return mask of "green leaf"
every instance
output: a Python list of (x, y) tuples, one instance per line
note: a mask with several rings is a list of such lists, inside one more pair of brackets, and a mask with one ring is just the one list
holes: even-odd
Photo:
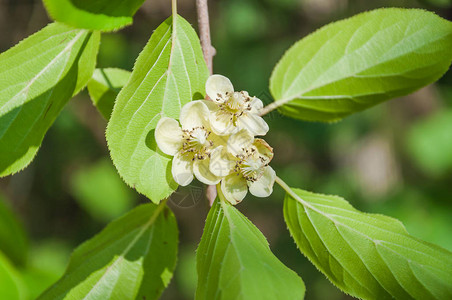
[(0, 299), (17, 300), (27, 299), (27, 294), (21, 279), (17, 271), (3, 254), (0, 250)]
[(28, 241), (27, 236), (21, 223), (17, 219), (13, 212), (7, 205), (4, 198), (0, 194), (0, 251), (4, 253), (11, 261), (17, 265), (23, 265), (26, 263), (28, 254)]
[(0, 176), (5, 176), (16, 172), (27, 166), (35, 155), (43, 139), (46, 132), (69, 99), (84, 87), (91, 76), (94, 69), (99, 42), (99, 33), (73, 29), (61, 24), (55, 23), (46, 27), (0, 55)]
[(98, 0), (94, 1), (84, 0), (44, 0), (45, 6), (51, 18), (55, 20), (72, 26), (77, 28), (86, 29), (106, 31), (116, 30), (133, 23), (133, 16), (145, 0)]
[(278, 107), (283, 114), (294, 118), (312, 121), (335, 121), (355, 112), (360, 111), (389, 99), (408, 94), (439, 79), (448, 69), (452, 59), (452, 23), (424, 10), (389, 8), (370, 11), (326, 26), (303, 39), (290, 48), (276, 66), (270, 80), (270, 89), (275, 101), (271, 106)]
[(426, 173), (433, 176), (438, 176), (443, 175), (452, 169), (452, 139), (450, 138), (452, 130), (452, 110), (444, 110), (436, 113), (429, 117), (414, 124), (407, 135), (406, 142), (407, 150), (416, 164)]
[(353, 296), (365, 299), (452, 299), (452, 253), (444, 249), (417, 239), (408, 234), (400, 221), (383, 215), (362, 213), (353, 208), (350, 204), (340, 197), (316, 194), (293, 188), (285, 195), (284, 216), (290, 231), (302, 253), (339, 288)]
[(185, 104), (194, 99), (203, 99), (205, 82), (208, 76), (208, 71), (203, 58), (199, 40), (189, 23), (179, 16), (173, 20), (171, 16), (155, 30), (146, 46), (139, 56), (134, 67), (130, 80), (118, 95), (107, 129), (107, 139), (112, 159), (121, 176), (127, 184), (157, 203), (162, 199), (170, 195), (177, 187), (171, 173), (171, 157), (164, 154), (157, 148), (154, 136), (154, 130), (159, 119), (164, 116), (175, 118), (179, 118), (180, 109)]
[(270, 250), (268, 243), (262, 233), (244, 216), (234, 207), (225, 201), (215, 201), (209, 213), (202, 238), (197, 251), (198, 286), (195, 299), (303, 299), (305, 291), (304, 283), (296, 273), (288, 268), (275, 257)]
[(127, 212), (132, 207), (134, 199), (133, 191), (131, 191), (119, 177), (114, 167), (109, 159), (104, 159), (88, 167), (78, 170), (71, 179), (71, 183), (73, 194), (80, 205), (95, 219), (103, 222), (107, 222)]
[(163, 203), (159, 206), (148, 204), (139, 206), (126, 215), (112, 222), (100, 233), (77, 248), (72, 255), (67, 270), (61, 279), (37, 299), (100, 299), (157, 299), (170, 280), (176, 263), (178, 236), (176, 220), (171, 211)]
[(130, 77), (130, 72), (125, 70), (114, 68), (95, 69), (92, 77), (87, 86), (89, 94), (93, 102), (96, 107), (106, 120), (109, 120), (114, 104), (116, 98), (119, 92), (126, 83)]

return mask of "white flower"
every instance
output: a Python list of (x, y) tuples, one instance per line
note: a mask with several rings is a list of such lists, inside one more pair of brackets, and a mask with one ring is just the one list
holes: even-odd
[(263, 104), (261, 100), (255, 97), (250, 97), (246, 91), (235, 92), (232, 84), (229, 79), (221, 75), (211, 75), (206, 82), (206, 92), (213, 102), (205, 101), (212, 113), (210, 116), (210, 121), (213, 131), (219, 135), (230, 135), (242, 129), (246, 129), (253, 135), (264, 135), (268, 132), (269, 128), (263, 118), (259, 116), (259, 111), (263, 108)]
[(155, 131), (155, 138), (158, 146), (161, 151), (168, 155), (174, 156), (172, 163), (172, 174), (174, 179), (179, 185), (184, 186), (188, 185), (193, 179), (194, 174), (197, 179), (206, 184), (213, 185), (219, 183), (221, 178), (211, 173), (209, 169), (209, 165), (211, 152), (215, 147), (221, 144), (222, 139), (211, 132), (209, 121), (209, 110), (202, 100), (188, 102), (181, 110), (180, 117), (180, 126), (176, 120), (166, 117), (162, 117), (157, 124)]
[(229, 137), (226, 147), (221, 145), (211, 152), (210, 169), (213, 174), (223, 178), (221, 182), (221, 191), (227, 200), (234, 205), (242, 201), (246, 195), (248, 188), (253, 195), (259, 197), (267, 197), (272, 193), (276, 175), (273, 169), (268, 165), (273, 157), (273, 150), (263, 139), (256, 139), (246, 130), (243, 129)]

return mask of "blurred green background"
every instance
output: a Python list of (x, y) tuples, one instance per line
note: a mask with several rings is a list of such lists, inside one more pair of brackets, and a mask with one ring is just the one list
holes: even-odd
[[(274, 147), (275, 155), (272, 166), (289, 185), (320, 193), (336, 194), (345, 198), (360, 210), (386, 214), (400, 219), (412, 235), (452, 250), (452, 115), (452, 72), (449, 71), (437, 84), (429, 86), (409, 96), (390, 101), (332, 125), (294, 121), (274, 112), (266, 117), (271, 129), (266, 139)], [(29, 167), (15, 175), (0, 179), (0, 251), (0, 268), (16, 269), (17, 278), (9, 278), (29, 294), (24, 297), (32, 299), (62, 274), (72, 249), (101, 230), (107, 223), (137, 204), (149, 201), (127, 187), (120, 179), (110, 161), (104, 135), (106, 123), (91, 103), (86, 90), (70, 101), (49, 131), (35, 159)], [(247, 90), (267, 103), (272, 101), (268, 88), (268, 80), (273, 67), (288, 47), (304, 36), (327, 23), (378, 7), (419, 7), (434, 11), (446, 19), (452, 20), (452, 0), (399, 1), (331, 0), (209, 0), (212, 40), (217, 53), (214, 59), (214, 71), (230, 78), (238, 90)], [(266, 236), (275, 255), (302, 277), (307, 287), (306, 299), (350, 299), (329, 282), (296, 248), (284, 224), (282, 211), (283, 191), (276, 186), (273, 195), (265, 199), (248, 197), (237, 207), (256, 224)], [(208, 208), (202, 185), (195, 183), (190, 187), (178, 190), (169, 203), (178, 218), (180, 239), (178, 267), (169, 288), (164, 293), (161, 299), (192, 299), (196, 287), (195, 250), (199, 242)], [(98, 67), (119, 67), (129, 70), (154, 29), (171, 13), (170, 0), (148, 0), (137, 13), (133, 25), (118, 32), (102, 35)], [(4, 51), (50, 22), (40, 0), (0, 0), (0, 52)], [(179, 12), (196, 27), (195, 1), (178, 0)]]

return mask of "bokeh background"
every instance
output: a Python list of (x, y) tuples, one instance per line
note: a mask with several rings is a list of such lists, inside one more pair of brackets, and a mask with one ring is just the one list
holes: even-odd
[[(437, 84), (429, 86), (409, 96), (390, 101), (334, 124), (311, 123), (292, 120), (274, 112), (266, 117), (271, 129), (266, 139), (274, 147), (275, 155), (272, 166), (289, 185), (320, 193), (341, 195), (362, 211), (388, 214), (401, 220), (412, 235), (452, 250), (452, 96), (452, 72), (448, 72)], [(126, 212), (134, 206), (149, 200), (127, 187), (118, 176), (110, 160), (104, 135), (106, 122), (92, 105), (85, 90), (69, 102), (47, 134), (36, 157), (29, 167), (15, 175), (0, 179), (0, 228), (9, 228), (9, 233), (19, 237), (19, 245), (0, 245), (2, 251), (16, 253), (15, 266), (23, 275), (32, 299), (56, 280), (63, 273), (72, 249), (98, 232), (110, 221)], [(238, 90), (247, 90), (267, 103), (272, 101), (268, 88), (268, 81), (273, 67), (288, 47), (301, 38), (325, 24), (368, 10), (380, 7), (412, 7), (429, 9), (452, 21), (452, 0), (401, 1), (327, 0), (213, 0), (209, 2), (213, 46), (218, 50), (214, 60), (214, 71), (230, 78)], [(275, 255), (303, 278), (307, 287), (306, 299), (350, 299), (329, 282), (297, 249), (285, 226), (282, 213), (283, 191), (276, 187), (271, 197), (264, 199), (248, 196), (238, 207), (266, 236)], [(173, 194), (169, 204), (177, 216), (180, 233), (180, 247), (178, 264), (173, 280), (161, 299), (192, 299), (196, 287), (195, 250), (201, 236), (208, 208), (202, 185), (196, 183)], [(103, 34), (98, 60), (98, 67), (118, 67), (131, 70), (137, 56), (154, 30), (171, 13), (170, 0), (147, 0), (135, 16), (133, 25), (115, 33)], [(41, 0), (0, 0), (0, 52), (4, 51), (50, 22)], [(197, 28), (195, 0), (178, 0), (179, 13)], [(20, 251), (28, 256), (27, 260), (21, 259)], [(15, 218), (21, 226), (14, 227)]]

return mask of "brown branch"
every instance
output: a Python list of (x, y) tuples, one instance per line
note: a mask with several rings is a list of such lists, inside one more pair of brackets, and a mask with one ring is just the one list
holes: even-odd
[[(211, 44), (210, 29), (208, 9), (207, 0), (196, 0), (196, 4), (198, 19), (198, 23), (200, 40), (204, 58), (208, 68), (210, 74), (214, 73), (213, 72), (213, 57), (215, 54), (215, 50)], [(206, 196), (208, 200), (211, 206), (215, 200), (217, 195), (216, 186), (214, 185), (208, 185), (206, 192)]]
[(208, 9), (207, 0), (196, 0), (197, 13), (198, 17), (198, 23), (200, 40), (205, 61), (211, 75), (213, 72), (213, 57), (215, 54), (215, 50), (212, 46), (211, 43), (210, 30)]

